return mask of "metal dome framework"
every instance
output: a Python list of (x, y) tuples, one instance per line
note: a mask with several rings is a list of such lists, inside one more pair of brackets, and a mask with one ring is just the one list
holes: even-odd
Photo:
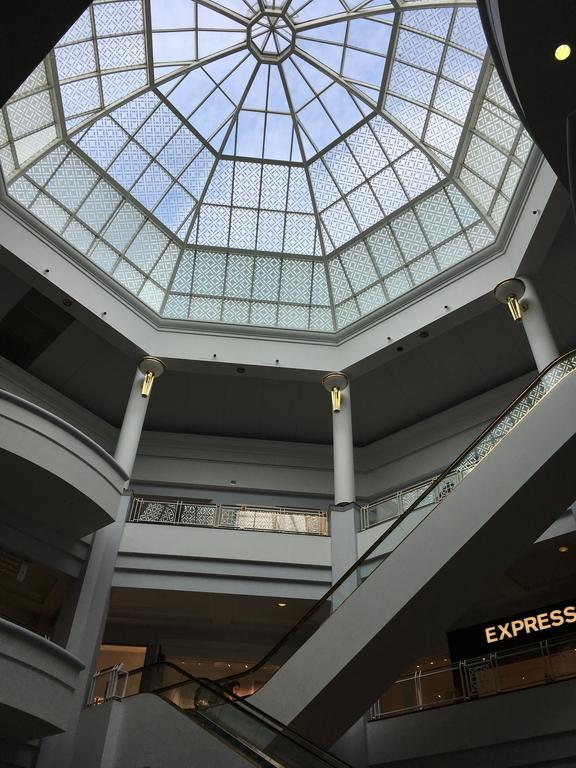
[(488, 56), (476, 8), (472, 2), (379, 2), (375, 0), (290, 0), (274, 5), (234, 0), (96, 0), (0, 112), (0, 158), (8, 195), (100, 271), (162, 318), (331, 333), (347, 327), (494, 243), (532, 146), (505, 95)]

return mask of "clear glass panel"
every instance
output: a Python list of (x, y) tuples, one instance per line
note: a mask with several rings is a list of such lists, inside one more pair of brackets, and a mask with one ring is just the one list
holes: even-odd
[[(206, 679), (196, 679), (172, 664), (164, 662), (129, 672), (125, 695), (152, 692), (169, 702), (189, 718), (216, 734), (235, 749), (247, 754), (260, 765), (267, 765), (284, 768), (348, 768), (345, 763), (325, 752), (237, 696), (238, 685), (233, 681), (225, 687)], [(106, 684), (100, 683), (101, 689)]]

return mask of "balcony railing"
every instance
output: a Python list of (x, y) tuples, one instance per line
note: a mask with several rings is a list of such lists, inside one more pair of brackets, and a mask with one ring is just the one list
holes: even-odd
[(411, 675), (402, 677), (393, 684), (370, 709), (370, 720), (377, 720), (399, 715), (524, 689), (576, 677), (576, 635), (569, 635), (558, 639), (536, 643), (511, 650), (503, 651), (432, 669), (418, 669)]
[[(426, 669), (417, 669), (413, 674), (401, 677), (390, 687), (370, 709), (369, 718), (373, 721), (521, 690), (555, 682), (576, 678), (576, 633), (549, 641), (544, 641), (463, 661), (458, 663)], [(134, 672), (124, 671), (122, 663), (99, 671), (94, 675), (87, 700), (87, 706), (97, 705), (112, 699), (119, 699), (151, 689), (178, 683), (186, 673), (168, 663), (161, 674), (153, 666)], [(258, 684), (247, 685), (243, 677), (244, 692), (239, 695), (248, 695), (258, 689)]]
[(191, 503), (184, 500), (175, 500), (147, 497), (134, 497), (128, 522), (168, 525), (217, 528), (326, 536), (328, 535), (328, 525), (327, 512), (319, 509), (280, 507), (270, 507), (255, 505), (234, 505), (200, 504)]

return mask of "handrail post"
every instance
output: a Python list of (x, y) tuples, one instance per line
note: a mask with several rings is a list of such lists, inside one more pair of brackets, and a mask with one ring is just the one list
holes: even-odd
[(461, 688), (464, 699), (471, 699), (468, 681), (465, 672), (465, 667), (464, 663), (461, 659), (458, 663), (458, 668)]
[(489, 661), (491, 666), (493, 670), (493, 677), (495, 685), (496, 692), (498, 693), (502, 692), (498, 661), (498, 657), (497, 653), (491, 653), (489, 657)]
[(417, 706), (419, 710), (423, 710), (423, 697), (422, 692), (421, 677), (422, 673), (420, 669), (414, 673), (414, 680)]

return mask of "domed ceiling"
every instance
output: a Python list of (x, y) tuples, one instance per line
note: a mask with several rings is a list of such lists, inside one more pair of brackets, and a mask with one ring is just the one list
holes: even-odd
[(345, 328), (490, 245), (497, 236), (531, 147), (492, 67), (476, 8), (469, 2), (379, 2), (375, 0), (289, 0), (271, 5), (243, 0), (114, 0), (94, 2), (0, 112), (0, 160), (9, 197), (57, 235), (76, 257), (113, 281), (160, 317), (179, 321), (217, 323), (331, 333)]

